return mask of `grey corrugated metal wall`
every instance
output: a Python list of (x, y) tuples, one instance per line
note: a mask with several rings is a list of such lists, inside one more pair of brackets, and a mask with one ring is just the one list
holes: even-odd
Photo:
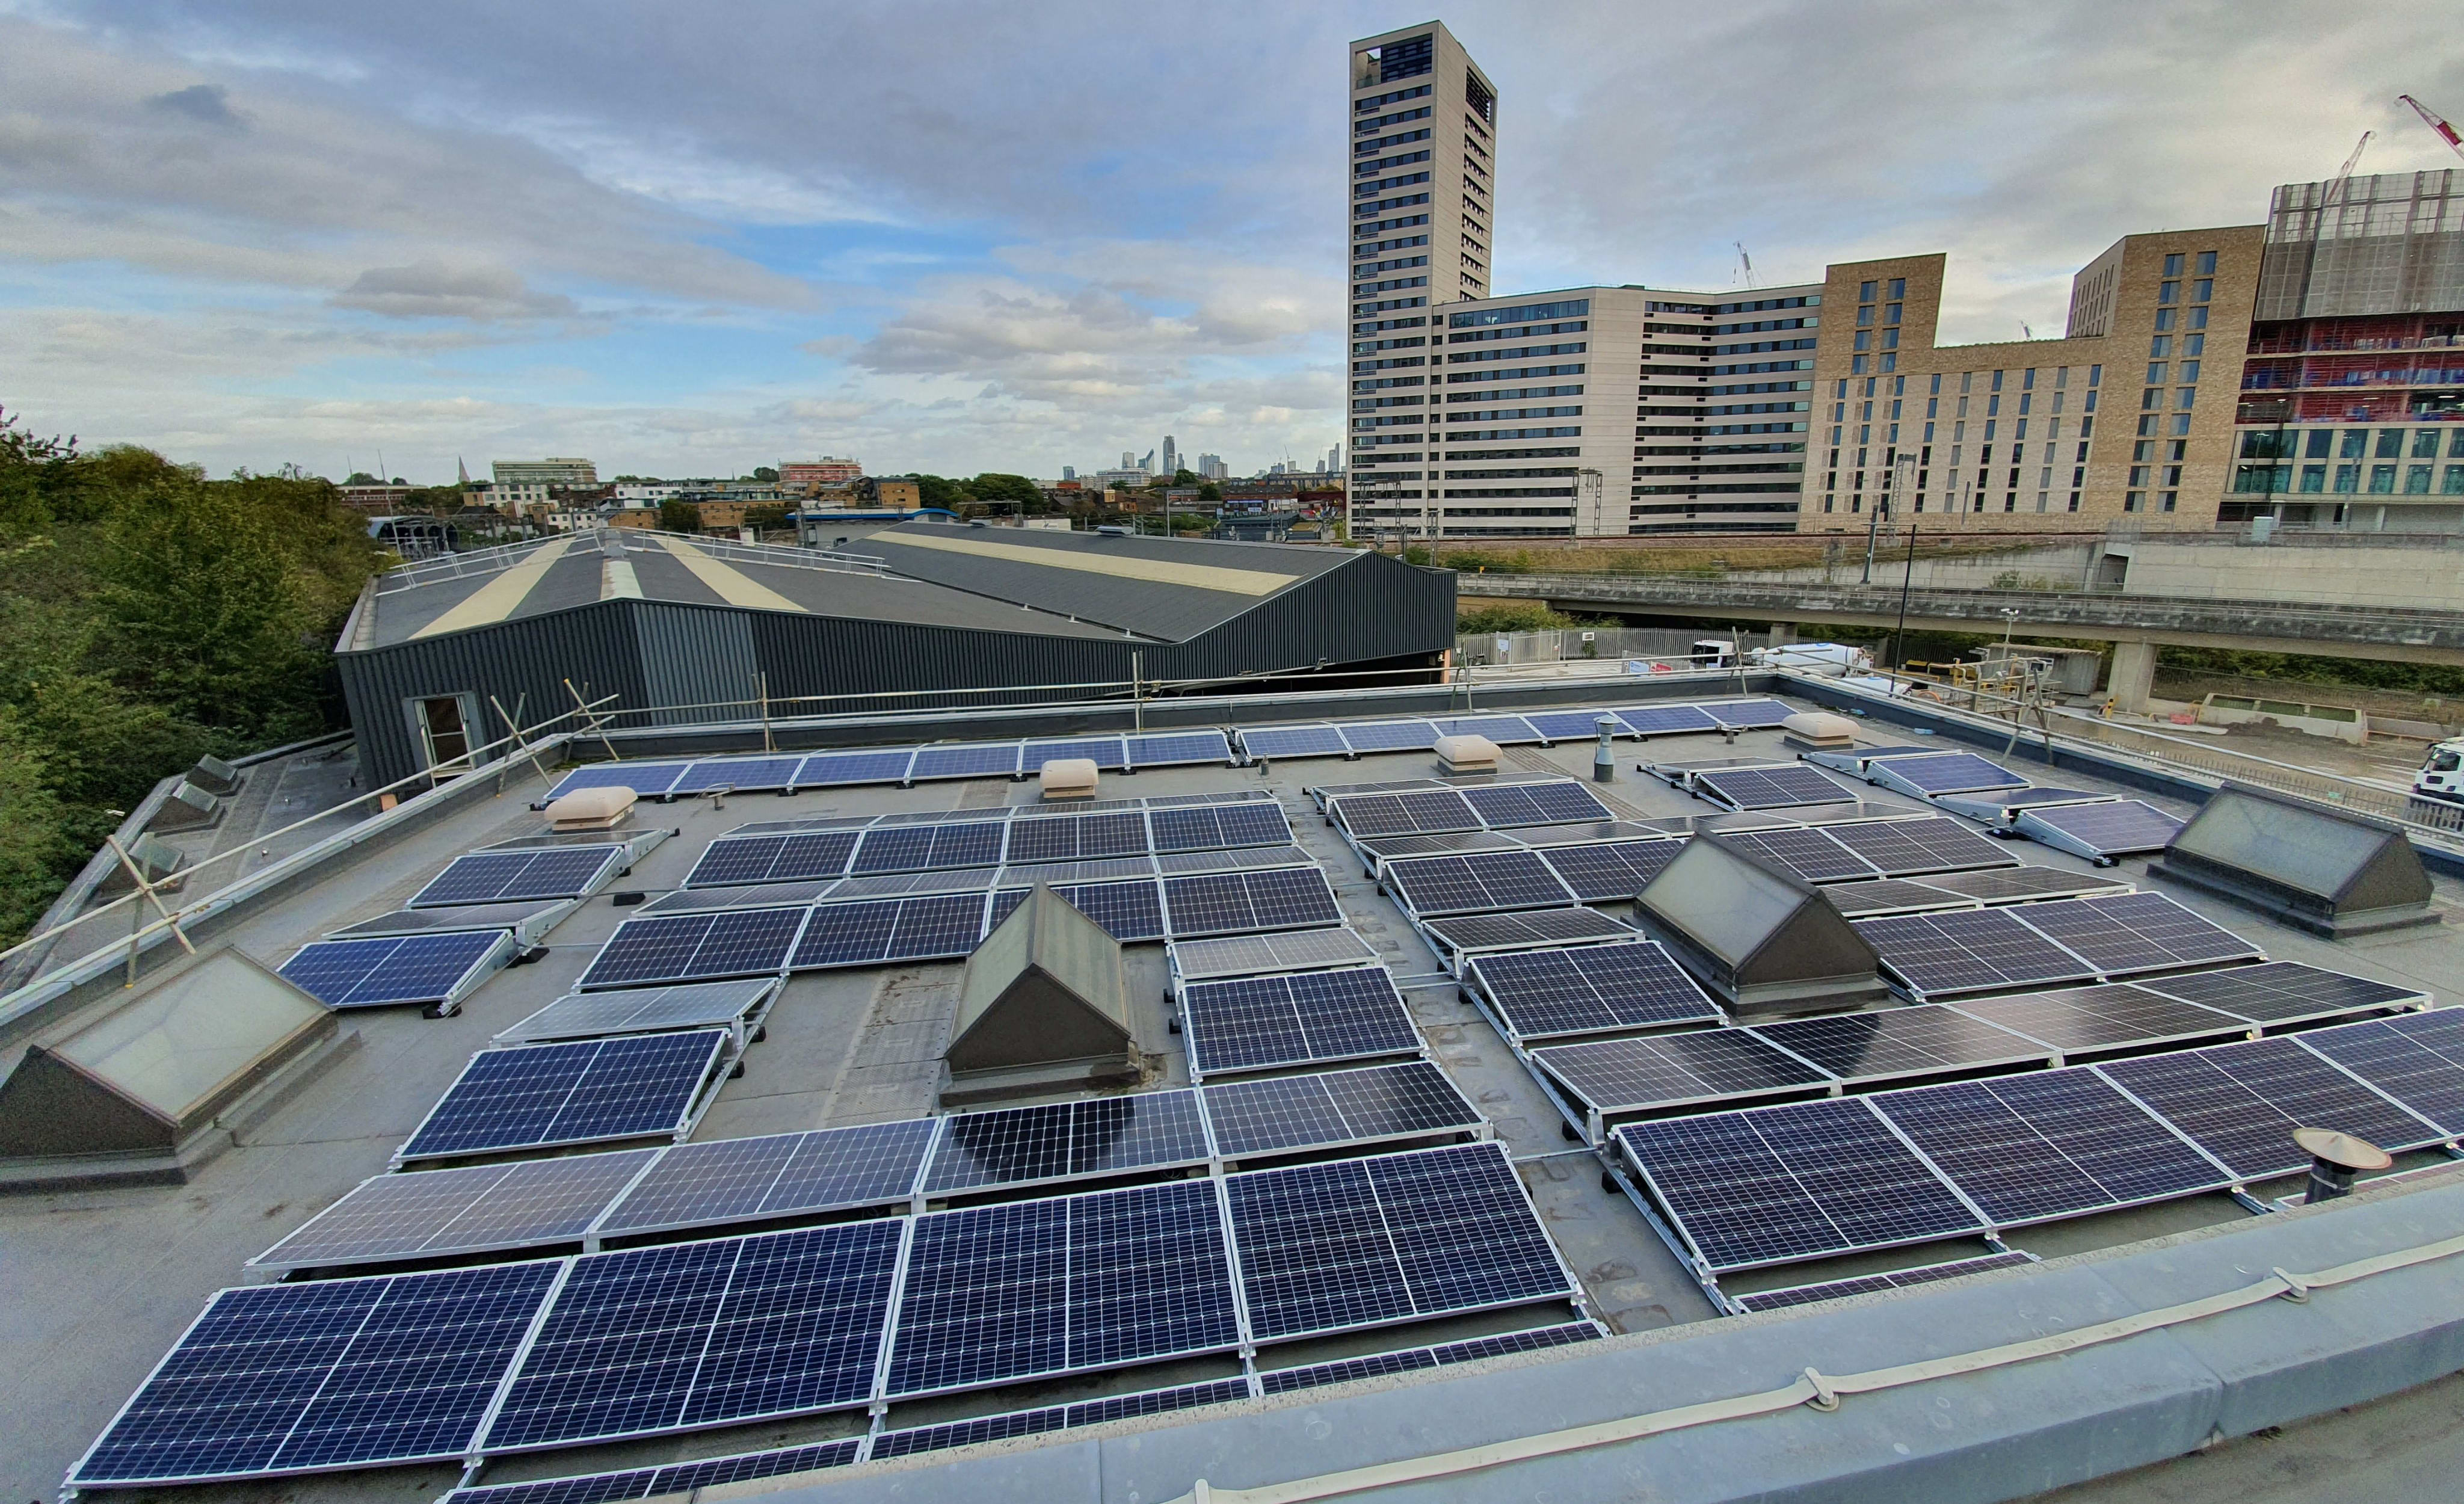
[(766, 673), (770, 698), (917, 692), (896, 708), (979, 702), (967, 696), (935, 697), (934, 691), (1052, 684), (1127, 683), (1136, 661), (1148, 680), (1218, 678), (1436, 654), (1453, 646), (1454, 576), (1366, 552), (1182, 644), (1064, 637), (617, 598), (450, 634), (336, 656), (366, 778), (378, 785), (407, 777), (424, 766), (405, 708), (413, 698), (452, 694), (476, 695), (491, 737), (504, 730), (487, 700), (495, 696), (509, 711), (526, 695), (525, 723), (538, 723), (573, 707), (563, 679), (596, 697), (614, 692), (620, 709), (752, 699), (756, 675)]

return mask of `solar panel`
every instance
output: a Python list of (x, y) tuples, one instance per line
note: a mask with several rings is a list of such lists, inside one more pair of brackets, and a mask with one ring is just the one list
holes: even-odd
[(2277, 1025), (2426, 1003), (2429, 995), (2421, 990), (2342, 974), (2294, 962), (2279, 962), (2191, 975), (2151, 979), (2140, 984), (2149, 989), (2263, 1025)]
[(437, 1258), (507, 1249), (579, 1241), (603, 1210), (660, 1153), (655, 1147), (499, 1164), (379, 1175), (364, 1182), (249, 1264), (258, 1271), (344, 1267), (410, 1258)]
[(794, 756), (711, 760), (694, 762), (671, 788), (671, 793), (679, 795), (718, 788), (730, 788), (748, 791), (791, 788), (804, 758)]
[(492, 930), (317, 942), (301, 948), (278, 968), (284, 978), (334, 1008), (410, 1004), (439, 1005), (458, 997), (512, 947), (508, 931)]
[(1654, 941), (1583, 945), (1558, 950), (1530, 950), (1483, 956), (1470, 962), (1470, 977), (1517, 1040), (1686, 1023), (1720, 1023), (1724, 1017), (1703, 991)]
[(943, 744), (918, 747), (908, 771), (908, 780), (1013, 776), (1018, 772), (1022, 750), (1020, 742)]
[(1262, 845), (1286, 845), (1291, 841), (1290, 828), (1280, 807), (1269, 801), (1249, 801), (1234, 804), (1156, 807), (1147, 813), (1156, 852), (1175, 852)]
[(1917, 819), (1827, 824), (1821, 828), (1825, 833), (1871, 864), (1882, 876), (1901, 877), (1946, 872), (2018, 867), (2020, 861), (2000, 844), (1978, 834), (1950, 817), (1935, 815)]
[(778, 984), (774, 978), (758, 979), (568, 994), (494, 1036), (495, 1044), (591, 1037), (736, 1024), (768, 998)]
[(1462, 790), (1463, 799), (1492, 828), (1507, 828), (1573, 821), (1592, 821), (1611, 818), (1612, 812), (1584, 785), (1567, 779), (1539, 782), (1476, 786)]
[(1411, 792), (1351, 795), (1331, 802), (1331, 812), (1347, 832), (1356, 837), (1463, 831), (1479, 829), (1482, 821), (1462, 794), (1450, 789)]
[(1004, 1203), (917, 1217), (887, 1377), (890, 1394), (907, 1397), (1230, 1348), (1241, 1340), (1214, 1183), (1199, 1179), (1038, 1201)]
[(1533, 850), (1638, 840), (1660, 840), (1673, 834), (1663, 828), (1664, 822), (1610, 819), (1576, 821), (1513, 828), (1500, 837)]
[(655, 1165), (603, 1217), (597, 1232), (604, 1237), (812, 1214), (907, 1202), (941, 1122), (937, 1118), (918, 1118), (800, 1133), (679, 1144), (662, 1152)]
[(1794, 711), (1783, 701), (1766, 698), (1726, 702), (1708, 702), (1701, 708), (1722, 725), (1745, 729), (1768, 729), (1780, 727)]
[[(458, 1459), (468, 1450), (495, 1390), (561, 1267), (554, 1260), (425, 1272), (222, 1290), (70, 1472), (71, 1486), (200, 1482), (375, 1464)], [(451, 1358), (405, 1358), (444, 1348)]]
[(1433, 746), (1438, 734), (1433, 726), (1426, 720), (1340, 722), (1336, 727), (1350, 750), (1355, 753), (1374, 753), (1411, 750), (1425, 750)]
[(877, 964), (892, 961), (961, 957), (971, 952), (983, 934), (986, 902), (980, 894), (969, 893), (817, 905), (787, 964), (793, 970)]
[(2069, 804), (2021, 812), (2015, 829), (2038, 841), (2093, 860), (2105, 860), (2124, 854), (2164, 850), (2185, 823), (2140, 800), (2119, 800), (2087, 804)]
[(1485, 1119), (1438, 1067), (1424, 1060), (1364, 1069), (1219, 1083), (1202, 1088), (1202, 1102), (1219, 1152), (1229, 1159), (1482, 1128)]
[(1871, 878), (1877, 869), (1817, 829), (1724, 832), (1720, 839), (1739, 850), (1751, 852), (1809, 882), (1819, 883), (1844, 879)]
[(1457, 855), (1412, 858), (1386, 863), (1382, 879), (1409, 914), (1420, 916), (1560, 906), (1574, 896), (1537, 854), (1524, 850)]
[(1115, 811), (1096, 814), (1023, 817), (1010, 821), (1006, 860), (1013, 864), (1097, 859), (1147, 852), (1149, 842), (1146, 815), (1136, 811)]
[(1572, 1286), (1500, 1144), (1480, 1143), (1237, 1174), (1225, 1180), (1251, 1328), (1261, 1340), (1272, 1340), (1568, 1296)]
[(913, 754), (912, 747), (881, 750), (830, 752), (806, 756), (794, 778), (795, 786), (802, 788), (905, 782)]
[(783, 970), (808, 911), (799, 909), (765, 910), (632, 918), (620, 925), (576, 984), (582, 989), (709, 980)]
[(1690, 704), (1624, 707), (1614, 714), (1629, 732), (1640, 737), (1716, 731), (1721, 724), (1702, 706)]
[(637, 909), (636, 918), (759, 909), (797, 909), (808, 907), (839, 887), (839, 879), (821, 879), (809, 881), (671, 890)]
[(1339, 924), (1343, 918), (1322, 871), (1314, 868), (1169, 877), (1162, 880), (1170, 934), (1176, 938)]
[(937, 1195), (1204, 1162), (1209, 1157), (1206, 1130), (1194, 1091), (1184, 1090), (1120, 1095), (952, 1116), (947, 1121), (919, 1189), (926, 1195)]
[(2310, 1031), (2299, 1036), (2300, 1042), (2435, 1124), (2450, 1138), (2464, 1134), (2464, 1030), (2436, 1011), (2387, 1021), (2366, 1021)]
[(690, 763), (616, 763), (588, 765), (568, 773), (556, 784), (547, 796), (548, 803), (583, 788), (621, 787), (633, 789), (642, 798), (661, 797), (690, 766)]
[(2112, 876), (2042, 867), (2018, 866), (2001, 869), (1929, 874), (1924, 879), (1926, 887), (1991, 904), (2045, 897), (2128, 891), (2129, 884)]
[(2204, 918), (2166, 896), (2149, 893), (2034, 903), (2007, 911), (2084, 959), (2108, 977), (2257, 957), (2262, 953), (2248, 941)]
[(825, 1443), (669, 1465), (534, 1481), (455, 1489), (439, 1504), (610, 1504), (614, 1501), (649, 1498), (720, 1485), (853, 1465), (863, 1448), (864, 1437), (851, 1437)]
[(712, 842), (682, 884), (687, 888), (794, 881), (842, 876), (862, 832), (850, 829), (788, 834), (723, 837)]
[(2310, 1158), (2290, 1137), (2296, 1127), (2321, 1127), (2351, 1134), (2389, 1151), (2422, 1146), (2445, 1136), (2442, 1131), (2403, 1110), (2291, 1038), (2269, 1038), (2114, 1062), (2092, 1068), (2159, 1113), (2245, 1182), (2294, 1173), (2306, 1167)]
[(1544, 739), (1524, 718), (1515, 716), (1488, 716), (1435, 719), (1431, 722), (1441, 736), (1469, 735), (1482, 737), (1501, 746), (1513, 744), (1536, 742)]
[(402, 909), (329, 932), (325, 939), (334, 940), (489, 930), (517, 930), (529, 928), (536, 919), (550, 924), (570, 911), (570, 900), (548, 899), (417, 909)]
[(1721, 1272), (1984, 1232), (1987, 1225), (1870, 1109), (1868, 1097), (1848, 1097), (1633, 1123), (1616, 1129), (1616, 1136), (1685, 1242), (1707, 1268)]
[(1140, 734), (1126, 737), (1127, 753), (1132, 766), (1144, 767), (1233, 762), (1230, 744), (1223, 731), (1210, 729), (1205, 731)]
[(2096, 969), (2019, 921), (2008, 908), (1866, 918), (1851, 921), (1878, 952), (1882, 967), (1913, 996), (1923, 998), (2025, 985), (2096, 980)]
[(2025, 786), (2027, 779), (1972, 753), (1947, 752), (1928, 757), (1896, 757), (1874, 762), (1868, 770), (1872, 779), (1885, 786), (1919, 797), (1988, 789)]
[(1607, 709), (1526, 713), (1523, 719), (1548, 741), (1588, 741), (1596, 738), (1598, 720), (1604, 718), (1614, 721), (1612, 736), (1627, 734), (1622, 722), (1618, 722), (1615, 713)]
[(402, 1161), (681, 1133), (729, 1035), (714, 1029), (484, 1051), (473, 1059), (395, 1156)]
[(1662, 1110), (1698, 1103), (1795, 1093), (1825, 1087), (1830, 1078), (1817, 1069), (1770, 1046), (1745, 1029), (1706, 1028), (1641, 1037), (1617, 1038), (1544, 1047), (1530, 1057), (1595, 1114)]
[(520, 852), (473, 853), (458, 858), (408, 900), (407, 907), (415, 908), (578, 896), (590, 891), (612, 869), (623, 864), (626, 847), (604, 845)]
[(1625, 841), (1556, 848), (1543, 852), (1542, 858), (1578, 899), (1586, 903), (1632, 898), (1683, 851), (1683, 841), (1664, 839)]
[(1023, 746), (1020, 763), (1022, 772), (1039, 772), (1046, 762), (1060, 760), (1083, 760), (1094, 762), (1099, 769), (1122, 769), (1130, 765), (1125, 739), (1119, 736), (1028, 741)]
[(1689, 781), (1693, 788), (1736, 810), (1765, 809), (1856, 801), (1854, 794), (1811, 766), (1790, 765), (1730, 769), (1695, 773)]
[(870, 1221), (599, 1254), (579, 1258), (511, 1382), (484, 1441), (489, 1450), (557, 1446), (815, 1411), (864, 1403), (871, 1390), (901, 1236), (897, 1222)]
[(2046, 1047), (1947, 1006), (1922, 1005), (1752, 1026), (1752, 1032), (1843, 1079), (1881, 1078), (2046, 1061)]
[(1965, 1000), (1956, 1005), (1958, 1010), (2035, 1040), (2071, 1055), (2249, 1032), (2249, 1026), (2229, 1015), (2150, 992), (2139, 985), (2119, 984), (2038, 993)]
[(1458, 916), (1432, 920), (1423, 927), (1426, 934), (1442, 949), (1461, 957), (1469, 953), (1567, 943), (1633, 940), (1635, 930), (1593, 909), (1572, 907), (1561, 910), (1522, 911), (1517, 913)]
[(1390, 973), (1380, 965), (1190, 984), (1182, 988), (1179, 1001), (1194, 1075), (1419, 1051), (1422, 1042)]
[(1822, 888), (1825, 896), (1841, 915), (1854, 918), (1877, 915), (1919, 912), (1976, 906), (1977, 899), (1934, 886), (1903, 879), (1886, 878), (1833, 883)]
[(1349, 753), (1349, 746), (1338, 728), (1330, 724), (1239, 728), (1242, 751), (1248, 759), (1340, 756)]
[(1601, 1338), (1603, 1329), (1588, 1320), (1497, 1334), (1489, 1337), (1260, 1372), (1259, 1379), (1265, 1394), (1273, 1395), (1441, 1367), (1518, 1353), (1541, 1351)]
[(1815, 1283), (1729, 1294), (1729, 1299), (1749, 1313), (1782, 1309), (1942, 1281), (1998, 1269), (2019, 1267), (2039, 1261), (2033, 1255), (2018, 1250)]
[(1171, 950), (1175, 973), (1186, 982), (1220, 977), (1253, 975), (1375, 960), (1375, 949), (1366, 940), (1346, 927), (1176, 942)]
[(847, 869), (851, 874), (887, 874), (996, 865), (1001, 858), (1006, 822), (999, 818), (921, 825), (879, 826), (866, 831)]
[[(1157, 885), (1151, 877), (1105, 883), (1054, 885), (1055, 894), (1096, 923), (1114, 939), (1125, 941), (1145, 941), (1162, 939), (1166, 935)], [(1015, 900), (1008, 891), (999, 896), (990, 927), (996, 928), (1023, 896), (1024, 890), (1018, 890)]]

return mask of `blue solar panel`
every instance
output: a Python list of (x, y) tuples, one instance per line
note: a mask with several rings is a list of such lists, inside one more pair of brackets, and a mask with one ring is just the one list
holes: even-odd
[(672, 1134), (682, 1129), (729, 1033), (711, 1029), (502, 1049), (477, 1053), (399, 1152), (405, 1160)]
[(712, 843), (683, 883), (686, 888), (801, 881), (843, 875), (860, 832), (843, 829), (786, 835), (759, 835), (722, 838)]
[(1205, 1162), (1209, 1157), (1207, 1135), (1195, 1092), (1186, 1089), (1102, 1097), (951, 1116), (919, 1189), (928, 1196)]
[(585, 988), (718, 979), (781, 971), (805, 919), (805, 910), (790, 908), (637, 918), (620, 925), (576, 985)]
[(1262, 872), (1241, 872), (1165, 878), (1163, 883), (1169, 931), (1176, 938), (1340, 924), (1343, 917), (1321, 869), (1311, 867)]
[(791, 968), (801, 970), (883, 963), (890, 961), (961, 957), (971, 952), (983, 934), (986, 899), (980, 892), (818, 905), (791, 960)]
[(1017, 742), (927, 745), (917, 749), (907, 777), (911, 780), (1008, 776), (1018, 773), (1021, 748)]
[(1434, 743), (1438, 732), (1425, 720), (1343, 722), (1336, 727), (1352, 752), (1372, 753), (1429, 749)]
[(1743, 729), (1774, 728), (1781, 726), (1794, 711), (1784, 702), (1773, 699), (1755, 699), (1742, 701), (1706, 703), (1701, 707), (1708, 716), (1723, 725)]
[(910, 747), (886, 750), (831, 752), (806, 756), (794, 778), (795, 787), (814, 787), (904, 782), (913, 754)]
[(409, 1274), (251, 1287), (221, 1292), (70, 1473), (72, 1486), (193, 1482), (387, 1463), (456, 1459), (466, 1452), (505, 1370), (561, 1266), (554, 1260)]
[(280, 966), (280, 975), (333, 1007), (348, 1007), (447, 1001), (475, 970), (485, 966), (507, 947), (507, 931), (486, 930), (404, 937), (317, 942), (301, 949)]
[(1004, 860), (1010, 865), (1074, 861), (1141, 854), (1150, 849), (1146, 816), (1134, 809), (1100, 813), (1016, 819), (1010, 823)]
[(1583, 741), (1595, 739), (1598, 732), (1597, 722), (1603, 719), (1611, 720), (1613, 737), (1629, 734), (1613, 710), (1605, 709), (1537, 713), (1526, 713), (1523, 719), (1550, 741)]
[(1715, 731), (1720, 723), (1702, 707), (1690, 704), (1624, 707), (1614, 714), (1627, 730), (1641, 737)]
[(671, 793), (682, 794), (724, 787), (744, 790), (784, 789), (792, 786), (804, 758), (798, 756), (710, 760), (693, 763), (670, 789)]
[(1517, 716), (1489, 716), (1434, 719), (1431, 723), (1441, 736), (1469, 735), (1482, 737), (1501, 746), (1540, 741), (1543, 736), (1524, 718)]
[(490, 1449), (553, 1446), (825, 1410), (861, 1403), (869, 1397), (901, 1232), (894, 1221), (873, 1221), (601, 1254), (579, 1259), (512, 1383), (485, 1441)]
[(1894, 758), (1875, 763), (1870, 771), (1881, 784), (1918, 796), (2023, 786), (2028, 780), (1981, 757), (1965, 752), (1949, 752), (1923, 758)]
[(913, 1396), (1234, 1347), (1240, 1339), (1214, 1183), (1201, 1180), (957, 1210), (916, 1218), (890, 1367), (889, 1393)]
[(1683, 841), (1671, 839), (1622, 841), (1555, 848), (1541, 852), (1542, 857), (1582, 902), (1590, 903), (1633, 897), (1683, 850)]
[(1381, 965), (1190, 984), (1182, 988), (1180, 1002), (1194, 1073), (1199, 1075), (1295, 1064), (1417, 1052), (1422, 1041), (1389, 972)]
[[(1053, 889), (1058, 896), (1100, 925), (1115, 939), (1129, 942), (1163, 939), (1165, 931), (1157, 885), (1151, 879), (1133, 879), (1111, 883), (1062, 885)], [(1008, 911), (1003, 908), (992, 922), (996, 927)]]
[(646, 798), (663, 795), (691, 764), (684, 762), (665, 763), (615, 763), (586, 766), (568, 773), (549, 791), (549, 801), (581, 789), (599, 787), (627, 787)]
[(2316, 1030), (2300, 1035), (2301, 1042), (2453, 1136), (2464, 1133), (2464, 1031), (2453, 1008), (2442, 1008), (2386, 1021), (2369, 1021)]
[(624, 849), (613, 844), (529, 851), (475, 852), (459, 857), (409, 900), (407, 907), (421, 908), (575, 896), (583, 894), (623, 856)]
[(1095, 763), (1099, 769), (1121, 769), (1129, 764), (1123, 737), (1111, 736), (1027, 741), (1024, 745), (1020, 764), (1022, 771), (1036, 772), (1048, 761), (1084, 759)]
[(1338, 728), (1328, 724), (1240, 728), (1242, 751), (1250, 759), (1293, 757), (1343, 756), (1349, 752), (1349, 746)]
[(1128, 756), (1132, 766), (1143, 767), (1232, 762), (1229, 741), (1221, 730), (1192, 732), (1136, 734), (1127, 738)]
[(724, 1483), (741, 1482), (853, 1465), (862, 1449), (864, 1438), (852, 1437), (830, 1442), (649, 1468), (525, 1482), (458, 1489), (448, 1494), (442, 1504), (603, 1504), (685, 1493)]
[(1585, 785), (1568, 779), (1528, 783), (1466, 787), (1461, 796), (1490, 828), (1508, 828), (1544, 824), (1596, 821), (1611, 818), (1611, 812)]
[(868, 830), (847, 870), (856, 875), (995, 866), (1001, 858), (1006, 824), (1000, 820), (971, 820), (941, 823), (876, 827)]
[(1228, 1176), (1226, 1186), (1251, 1328), (1265, 1341), (1570, 1295), (1570, 1282), (1500, 1144), (1479, 1143)]
[(662, 1152), (656, 1163), (602, 1217), (598, 1230), (603, 1237), (792, 1216), (906, 1201), (941, 1123), (939, 1118), (916, 1118), (807, 1132), (679, 1144)]

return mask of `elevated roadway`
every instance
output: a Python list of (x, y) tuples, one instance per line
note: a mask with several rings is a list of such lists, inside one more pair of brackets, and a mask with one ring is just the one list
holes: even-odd
[[(2437, 610), (2103, 592), (1919, 587), (1905, 594), (1905, 625), (1910, 630), (2002, 631), (2110, 641), (2116, 644), (2111, 689), (2123, 709), (2144, 704), (2158, 646), (2181, 646), (2464, 666), (2464, 609)], [(1463, 596), (1540, 600), (1568, 611), (1724, 622), (1895, 628), (1902, 621), (1903, 592), (1897, 582), (1867, 585), (1815, 582), (1750, 583), (1701, 578), (1622, 575), (1479, 574), (1459, 580)]]

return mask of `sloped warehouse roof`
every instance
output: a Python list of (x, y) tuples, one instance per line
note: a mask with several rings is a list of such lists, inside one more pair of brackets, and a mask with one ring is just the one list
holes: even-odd
[[(574, 535), (407, 567), (374, 581), (345, 627), (336, 656), (366, 775), (379, 785), (412, 775), (429, 763), (419, 703), (453, 697), (466, 722), (493, 737), (508, 713), (535, 722), (573, 707), (575, 695), (612, 696), (627, 725), (660, 708), (913, 692), (1235, 678), (1276, 672), (1431, 667), (1454, 640), (1454, 577), (1360, 550), (909, 523), (864, 539), (861, 555), (737, 543), (631, 530)], [(703, 710), (671, 719), (706, 721), (718, 713)]]

